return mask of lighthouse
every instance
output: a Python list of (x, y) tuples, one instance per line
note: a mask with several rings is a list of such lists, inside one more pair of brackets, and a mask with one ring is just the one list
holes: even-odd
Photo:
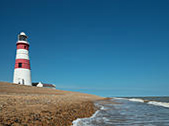
[(28, 38), (24, 32), (21, 32), (18, 36), (18, 40), (16, 44), (17, 48), (16, 55), (15, 66), (14, 70), (13, 83), (24, 85), (28, 85), (30, 86), (32, 85), (31, 78), (30, 62), (29, 57), (29, 44), (27, 40), (27, 38)]

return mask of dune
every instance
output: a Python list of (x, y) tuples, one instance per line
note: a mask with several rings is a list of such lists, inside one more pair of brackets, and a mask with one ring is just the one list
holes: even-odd
[(104, 98), (98, 96), (87, 94), (75, 92), (58, 90), (56, 89), (52, 89), (37, 87), (27, 86), (9, 83), (7, 82), (0, 82), (0, 126), (55, 126), (68, 126), (72, 125), (72, 121), (78, 118), (90, 117), (96, 110), (93, 103), (94, 101), (103, 99)]

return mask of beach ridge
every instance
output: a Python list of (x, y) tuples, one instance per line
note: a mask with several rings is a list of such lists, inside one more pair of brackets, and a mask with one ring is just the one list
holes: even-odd
[(103, 97), (87, 94), (75, 92), (58, 90), (55, 89), (41, 88), (29, 86), (19, 85), (6, 82), (0, 82), (0, 126), (55, 126), (68, 126), (72, 125), (72, 121), (77, 119), (78, 118), (82, 118), (89, 117), (93, 115), (97, 109), (95, 107), (93, 102), (99, 100), (104, 99)]

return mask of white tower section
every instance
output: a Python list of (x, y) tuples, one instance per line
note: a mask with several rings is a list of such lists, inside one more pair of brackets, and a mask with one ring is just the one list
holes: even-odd
[(28, 85), (30, 86), (32, 85), (31, 76), (30, 64), (29, 55), (29, 44), (27, 40), (27, 38), (28, 38), (24, 32), (21, 32), (18, 36), (18, 42), (16, 43), (17, 47), (16, 56), (15, 66), (13, 79), (13, 83), (24, 85)]

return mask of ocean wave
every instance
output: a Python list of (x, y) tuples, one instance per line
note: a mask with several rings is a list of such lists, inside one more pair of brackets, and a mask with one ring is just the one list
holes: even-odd
[[(169, 103), (160, 101), (156, 101), (152, 98), (138, 97), (139, 98), (133, 97), (124, 98), (112, 98), (112, 101), (116, 99), (117, 99), (117, 103), (118, 101), (123, 104), (112, 104), (112, 106), (109, 106), (109, 104), (100, 104), (100, 102), (97, 102), (95, 103), (96, 107), (101, 108), (95, 112), (91, 117), (87, 118), (79, 118), (75, 120), (72, 123), (74, 124), (71, 126), (101, 126), (120, 125), (125, 125), (138, 124), (143, 125), (141, 124), (151, 125), (153, 126), (153, 124), (162, 122), (164, 124), (168, 124), (168, 115), (169, 111), (166, 110), (166, 114), (163, 107), (165, 107), (169, 108)], [(154, 112), (154, 108), (156, 104), (156, 106), (162, 106), (160, 107), (158, 112)], [(147, 120), (147, 112), (154, 113), (149, 115)], [(142, 109), (143, 107), (149, 109)], [(161, 113), (163, 113), (163, 115), (161, 118)], [(137, 108), (138, 109), (141, 108), (138, 112)], [(139, 119), (136, 118), (138, 115)], [(119, 120), (122, 120), (120, 123)], [(137, 106), (141, 105), (140, 106), (140, 107)], [(134, 103), (137, 102), (139, 103)]]
[(145, 101), (142, 99), (140, 99), (132, 98), (127, 100), (135, 102), (140, 102), (144, 103)]
[(145, 100), (136, 98), (132, 98), (127, 100), (134, 102), (138, 102), (145, 103), (153, 105), (165, 107), (169, 108), (169, 103), (163, 102), (153, 101)]
[(87, 118), (78, 118), (72, 122), (74, 124), (71, 126), (82, 126), (81, 120), (82, 121), (83, 120), (90, 119), (94, 118), (99, 112), (100, 110), (104, 110), (105, 108), (103, 105), (101, 108), (94, 113), (91, 117)]
[(127, 100), (129, 99), (125, 98), (114, 97), (111, 99), (123, 100)]
[(152, 104), (153, 105), (165, 107), (169, 108), (169, 103), (163, 102), (151, 101), (149, 101), (148, 104)]
[(79, 123), (81, 119), (79, 118), (77, 119), (72, 122), (74, 124), (71, 126), (78, 126), (78, 122)]

